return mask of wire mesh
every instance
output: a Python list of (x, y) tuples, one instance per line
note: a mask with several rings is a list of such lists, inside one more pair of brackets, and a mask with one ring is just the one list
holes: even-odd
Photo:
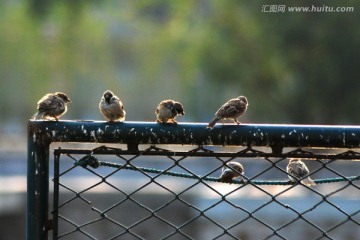
[[(70, 149), (60, 148), (54, 150), (54, 191), (52, 212), (53, 216), (53, 239), (296, 239), (360, 239), (359, 173), (360, 153), (353, 150), (313, 149), (284, 149), (283, 153), (274, 153), (271, 148), (233, 147), (194, 147), (174, 145), (141, 145), (131, 150), (104, 146), (91, 149)], [(311, 171), (309, 175), (318, 185), (309, 188), (300, 181), (290, 182), (286, 171), (286, 167), (290, 158), (301, 158)], [(239, 162), (245, 167), (244, 182), (235, 179), (230, 183), (223, 182), (219, 177), (225, 164), (232, 161)]]

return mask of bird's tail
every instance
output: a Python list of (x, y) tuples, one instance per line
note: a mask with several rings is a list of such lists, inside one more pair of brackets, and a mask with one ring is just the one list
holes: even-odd
[(309, 177), (308, 177), (304, 179), (303, 178), (302, 183), (305, 185), (311, 187), (311, 186), (315, 186), (317, 184)]
[(217, 121), (218, 121), (220, 120), (216, 117), (208, 124), (207, 128), (213, 128), (215, 125)]
[(39, 111), (37, 112), (33, 115), (31, 119), (36, 120), (43, 119), (44, 117), (44, 113)]

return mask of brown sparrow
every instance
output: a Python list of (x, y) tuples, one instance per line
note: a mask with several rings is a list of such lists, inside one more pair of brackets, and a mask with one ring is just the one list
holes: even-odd
[(120, 99), (109, 90), (108, 90), (104, 92), (99, 104), (99, 109), (102, 114), (107, 120), (111, 122), (118, 121), (124, 121), (125, 119), (126, 111), (125, 113), (124, 107)]
[(54, 92), (56, 93), (51, 93), (47, 94), (40, 99), (37, 104), (37, 106), (38, 112), (33, 115), (33, 119), (37, 120), (40, 119), (50, 119), (48, 118), (55, 119), (57, 122), (60, 117), (66, 113), (67, 109), (67, 103), (70, 103), (71, 101), (67, 95), (61, 92)]
[(184, 115), (185, 113), (182, 104), (173, 100), (167, 99), (169, 100), (164, 100), (160, 102), (155, 111), (156, 117), (157, 117), (156, 121), (159, 123), (164, 123), (171, 122), (175, 124), (177, 123), (175, 120), (176, 116), (180, 114), (180, 115)]
[(233, 178), (241, 177), (240, 178), (243, 183), (244, 181), (244, 180), (242, 176), (244, 173), (244, 169), (242, 165), (240, 163), (236, 162), (229, 162), (225, 165), (227, 166), (223, 166), (222, 171), (220, 178), (223, 182), (226, 182), (231, 183)]
[(303, 162), (299, 159), (292, 158), (294, 159), (290, 159), (286, 169), (288, 174), (288, 176), (291, 181), (292, 182), (296, 182), (300, 179), (301, 179), (301, 183), (308, 186), (313, 186), (317, 185), (315, 183), (310, 177), (305, 178), (303, 178), (309, 174), (309, 171), (307, 167), (304, 162)]
[(213, 128), (217, 121), (225, 119), (233, 119), (237, 124), (241, 124), (238, 120), (239, 117), (244, 114), (247, 109), (248, 105), (247, 97), (243, 96), (239, 96), (238, 98), (231, 99), (219, 108), (215, 114), (215, 118), (209, 123), (207, 127), (209, 128)]

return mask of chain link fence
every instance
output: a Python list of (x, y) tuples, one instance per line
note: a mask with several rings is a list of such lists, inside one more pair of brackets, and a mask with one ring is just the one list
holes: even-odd
[[(208, 131), (203, 125), (176, 126), (163, 126), (159, 124), (136, 125), (96, 123), (90, 127), (86, 124), (31, 122), (32, 130), (29, 134), (29, 148), (29, 165), (28, 188), (37, 192), (28, 195), (28, 239), (240, 239), (360, 239), (359, 166), (360, 153), (352, 145), (357, 144), (357, 135), (360, 129), (346, 128), (335, 129), (311, 128), (277, 126), (268, 130), (259, 126), (241, 131), (236, 139), (246, 144), (229, 141), (232, 132), (242, 127), (224, 125)], [(309, 167), (311, 177), (317, 185), (310, 188), (299, 181), (290, 182), (286, 170), (290, 158), (299, 158)], [(223, 182), (219, 177), (225, 164), (234, 161), (242, 164), (245, 170), (243, 182), (235, 178), (231, 183)], [(64, 144), (53, 150), (53, 161), (41, 161), (49, 158), (49, 143), (54, 142), (75, 142), (79, 142), (68, 147)], [(41, 177), (53, 180), (45, 185), (38, 178), (44, 170), (48, 171)], [(83, 148), (82, 142), (98, 142), (96, 146)], [(45, 220), (41, 222), (31, 221), (35, 216)], [(139, 139), (130, 138), (135, 133), (142, 135)], [(173, 136), (182, 136), (181, 143)], [(306, 136), (311, 144), (305, 141)], [(294, 128), (299, 134), (294, 134)], [(260, 142), (262, 136), (264, 144)]]

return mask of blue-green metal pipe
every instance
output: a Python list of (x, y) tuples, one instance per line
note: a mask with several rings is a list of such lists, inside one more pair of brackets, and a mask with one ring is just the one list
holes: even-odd
[(135, 122), (113, 123), (97, 121), (29, 121), (29, 128), (42, 142), (88, 142), (111, 143), (161, 144), (202, 145), (234, 145), (296, 147), (315, 147), (338, 148), (355, 148), (360, 146), (360, 126), (341, 126), (319, 125), (285, 125), (251, 124), (237, 125), (233, 124), (217, 125), (212, 129), (206, 128), (207, 124), (203, 123), (180, 123), (176, 125), (167, 124), (165, 125), (152, 122)]

